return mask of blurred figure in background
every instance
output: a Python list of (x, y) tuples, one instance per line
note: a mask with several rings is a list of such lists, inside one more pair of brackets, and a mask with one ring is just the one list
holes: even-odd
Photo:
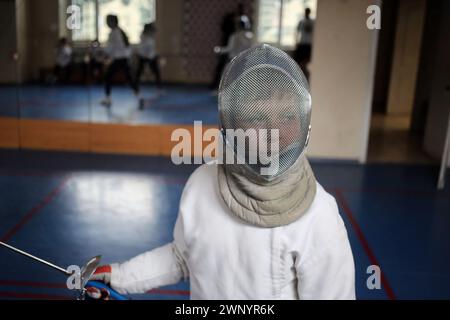
[(300, 66), (305, 74), (308, 79), (309, 77), (309, 71), (307, 70), (307, 66), (311, 59), (311, 52), (313, 36), (314, 26), (314, 20), (310, 18), (311, 11), (310, 8), (306, 8), (305, 11), (304, 18), (300, 20), (300, 21), (297, 27), (297, 44), (295, 52), (294, 57), (296, 61)]
[(135, 82), (135, 86), (139, 92), (140, 84), (140, 79), (146, 65), (148, 65), (155, 77), (155, 82), (158, 89), (158, 95), (160, 92), (161, 84), (160, 71), (158, 61), (158, 57), (156, 51), (155, 42), (155, 38), (156, 28), (154, 23), (149, 23), (144, 26), (144, 29), (141, 35), (141, 40), (140, 44), (138, 48), (138, 55), (139, 59)]
[(214, 47), (214, 52), (218, 54), (225, 55), (227, 56), (227, 62), (228, 62), (240, 53), (254, 46), (255, 42), (254, 35), (251, 29), (250, 21), (248, 17), (244, 15), (239, 17), (237, 23), (238, 26), (236, 31), (231, 35), (226, 46), (222, 47), (218, 46)]
[(123, 30), (119, 26), (118, 16), (114, 15), (108, 15), (106, 19), (107, 25), (111, 29), (106, 48), (106, 52), (109, 58), (105, 79), (105, 98), (100, 102), (104, 105), (108, 107), (111, 105), (111, 86), (114, 75), (118, 72), (122, 72), (125, 76), (128, 83), (132, 88), (136, 96), (138, 97), (138, 91), (132, 78), (130, 68), (128, 62), (130, 55), (129, 41), (127, 36)]
[[(221, 35), (221, 41), (220, 46), (225, 47), (228, 43), (231, 36), (236, 30), (236, 20), (242, 17), (242, 20), (247, 24), (246, 27), (249, 31), (251, 28), (251, 23), (249, 18), (245, 13), (244, 7), (242, 3), (238, 7), (237, 11), (230, 12), (225, 15), (222, 20), (221, 27), (222, 34)], [(224, 69), (228, 61), (227, 55), (220, 55), (215, 71), (214, 78), (210, 88), (214, 90), (218, 87), (223, 69)]]
[(72, 57), (73, 50), (66, 38), (61, 38), (58, 43), (56, 51), (56, 63), (54, 69), (54, 73), (55, 79), (51, 82), (66, 83), (70, 76)]
[(101, 79), (103, 72), (103, 65), (106, 59), (105, 53), (101, 47), (99, 41), (96, 39), (90, 43), (85, 59), (86, 70), (85, 71), (85, 81), (91, 79), (98, 83)]

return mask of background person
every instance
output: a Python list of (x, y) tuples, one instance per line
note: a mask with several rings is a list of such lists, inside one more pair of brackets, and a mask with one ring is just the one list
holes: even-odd
[(66, 83), (69, 79), (71, 70), (71, 66), (73, 50), (68, 41), (67, 38), (61, 38), (58, 43), (56, 51), (56, 61), (54, 69), (54, 73), (56, 78), (56, 81), (60, 83)]
[(139, 91), (140, 85), (140, 80), (142, 73), (147, 65), (148, 65), (155, 77), (155, 82), (158, 89), (162, 88), (161, 87), (161, 79), (158, 58), (156, 50), (155, 40), (156, 28), (154, 23), (150, 23), (145, 25), (142, 33), (140, 39), (140, 43), (138, 49), (138, 64), (135, 82), (135, 86)]
[(314, 24), (314, 20), (310, 18), (311, 13), (311, 9), (306, 7), (303, 20), (302, 18), (297, 27), (297, 44), (296, 49), (294, 55), (295, 59), (300, 66), (308, 79), (309, 77), (309, 73), (307, 67), (311, 59), (312, 45), (313, 40)]
[(239, 16), (237, 23), (237, 29), (230, 37), (226, 46), (222, 47), (217, 46), (213, 49), (215, 53), (220, 54), (227, 55), (228, 62), (240, 53), (254, 46), (255, 42), (254, 35), (251, 30), (250, 23), (247, 16)]
[(111, 30), (105, 50), (109, 58), (109, 59), (105, 77), (105, 98), (100, 102), (106, 106), (110, 106), (112, 102), (111, 99), (111, 88), (114, 75), (119, 72), (122, 72), (125, 76), (128, 83), (132, 88), (136, 96), (138, 96), (138, 90), (132, 78), (128, 60), (130, 56), (129, 40), (126, 34), (119, 26), (118, 16), (114, 15), (108, 15), (106, 19), (107, 25)]

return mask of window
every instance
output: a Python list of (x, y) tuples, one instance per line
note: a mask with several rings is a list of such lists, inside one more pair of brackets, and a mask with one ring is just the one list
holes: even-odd
[(257, 33), (259, 42), (269, 43), (281, 47), (294, 47), (296, 42), (297, 28), (298, 23), (304, 16), (305, 8), (311, 8), (311, 18), (314, 19), (316, 14), (316, 0), (259, 0), (258, 23)]
[(114, 14), (118, 16), (120, 26), (128, 36), (131, 43), (138, 43), (144, 24), (151, 22), (155, 20), (155, 0), (69, 0), (65, 3), (76, 5), (80, 8), (80, 28), (71, 31), (71, 37), (73, 41), (91, 41), (97, 38), (102, 43), (106, 42), (109, 34), (109, 29), (106, 24), (106, 16), (109, 14)]
[(87, 0), (86, 1), (80, 0), (73, 0), (71, 4), (76, 5), (80, 8), (80, 28), (72, 30), (72, 41), (86, 41), (93, 40), (97, 38), (96, 19), (96, 5), (95, 1), (91, 1)]

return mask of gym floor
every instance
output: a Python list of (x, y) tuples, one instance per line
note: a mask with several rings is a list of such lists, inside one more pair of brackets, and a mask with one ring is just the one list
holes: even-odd
[(67, 86), (22, 85), (20, 86), (0, 86), (0, 116), (9, 117), (15, 117), (19, 114), (21, 118), (35, 119), (64, 120), (86, 122), (109, 123), (146, 124), (191, 124), (195, 121), (201, 121), (205, 124), (217, 124), (217, 96), (212, 95), (212, 91), (204, 87), (186, 86), (165, 86), (161, 95), (158, 95), (153, 87), (143, 86), (141, 95), (145, 102), (143, 111), (138, 109), (139, 104), (131, 89), (126, 86), (114, 86), (112, 90), (112, 105), (109, 109), (99, 104), (104, 95), (103, 86), (98, 85), (86, 86), (79, 85)]
[[(122, 261), (172, 240), (172, 231), (183, 186), (190, 173), (196, 168), (192, 165), (174, 166), (168, 158), (162, 158), (3, 150), (0, 154), (0, 239), (63, 266), (84, 264), (91, 256), (102, 254), (104, 263)], [(320, 183), (335, 196), (348, 231), (356, 266), (357, 298), (362, 299), (450, 299), (450, 291), (450, 187), (436, 192), (437, 167), (426, 165), (395, 165), (379, 164), (361, 165), (350, 163), (313, 161), (312, 166)], [(0, 299), (74, 299), (74, 293), (65, 289), (65, 276), (4, 249), (0, 249)], [(189, 284), (184, 282), (131, 297), (137, 299), (189, 299)], [(380, 265), (382, 273), (382, 290), (369, 290), (366, 285), (368, 276), (366, 272), (368, 265)]]

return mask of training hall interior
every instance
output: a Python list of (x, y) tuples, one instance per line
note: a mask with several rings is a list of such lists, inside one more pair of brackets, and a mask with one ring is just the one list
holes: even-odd
[[(237, 33), (244, 34), (253, 45), (268, 44), (284, 51), (298, 63), (309, 82), (312, 105), (311, 131), (307, 154), (317, 180), (335, 199), (348, 233), (355, 264), (356, 298), (361, 299), (450, 299), (450, 293), (450, 99), (450, 2), (443, 0), (5, 0), (0, 2), (0, 152), (0, 241), (9, 244), (62, 266), (83, 264), (91, 257), (102, 254), (102, 264), (122, 261), (171, 241), (182, 192), (188, 178), (200, 164), (176, 165), (170, 158), (177, 141), (171, 140), (174, 129), (183, 128), (194, 134), (194, 122), (201, 122), (202, 130), (218, 127), (218, 90), (222, 73), (233, 57), (229, 40)], [(0, 299), (74, 299), (74, 293), (67, 289), (64, 276), (44, 266), (0, 246)], [(130, 297), (134, 299), (190, 299), (189, 279)], [(111, 39), (109, 20), (110, 15), (120, 27), (122, 39), (127, 45), (128, 55), (112, 62), (106, 46)], [(367, 287), (368, 269), (372, 265), (380, 266), (381, 286), (375, 289)], [(202, 158), (203, 148), (188, 151), (188, 157)], [(143, 44), (148, 33), (150, 38), (145, 58)]]

